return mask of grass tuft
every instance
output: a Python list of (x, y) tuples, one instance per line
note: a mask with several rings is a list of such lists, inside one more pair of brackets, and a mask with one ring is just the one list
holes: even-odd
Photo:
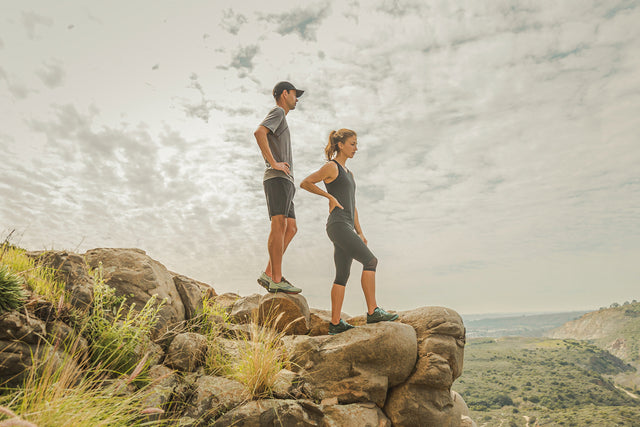
[(17, 276), (23, 279), (27, 287), (36, 294), (40, 295), (53, 304), (57, 304), (61, 299), (65, 301), (67, 297), (64, 291), (64, 284), (55, 279), (55, 271), (50, 268), (36, 264), (34, 260), (28, 257), (25, 250), (7, 244), (3, 244), (2, 255), (0, 259), (0, 263), (6, 267)]
[(23, 286), (23, 279), (11, 271), (7, 265), (0, 265), (0, 314), (7, 311), (15, 310), (23, 305), (27, 296)]

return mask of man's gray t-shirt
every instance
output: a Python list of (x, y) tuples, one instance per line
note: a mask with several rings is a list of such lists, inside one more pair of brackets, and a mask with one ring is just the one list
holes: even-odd
[(288, 179), (293, 182), (293, 166), (290, 136), (289, 130), (284, 109), (279, 106), (275, 106), (267, 115), (260, 125), (269, 129), (270, 131), (267, 135), (269, 146), (276, 162), (285, 162), (289, 164), (291, 176), (282, 171), (272, 168), (270, 164), (265, 160), (266, 169), (264, 175), (263, 181), (273, 178), (280, 177)]

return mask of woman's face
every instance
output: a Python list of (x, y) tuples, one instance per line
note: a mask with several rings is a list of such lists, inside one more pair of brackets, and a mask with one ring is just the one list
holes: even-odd
[(340, 152), (344, 153), (347, 157), (348, 158), (353, 158), (355, 154), (357, 151), (357, 138), (356, 136), (352, 136), (348, 138), (347, 138), (344, 143), (339, 143)]

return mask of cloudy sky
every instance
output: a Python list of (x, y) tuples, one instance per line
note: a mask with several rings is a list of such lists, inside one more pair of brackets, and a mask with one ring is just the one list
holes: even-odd
[[(342, 1), (172, 1), (56, 2), (44, 1), (2, 2), (0, 11), (0, 230), (3, 237), (15, 228), (14, 242), (29, 249), (62, 249), (82, 252), (94, 247), (139, 247), (172, 270), (212, 284), (218, 292), (261, 292), (255, 280), (266, 264), (266, 240), (269, 227), (261, 179), (264, 166), (252, 133), (273, 104), (271, 89), (278, 80), (288, 80), (307, 91), (287, 117), (293, 138), (296, 183), (323, 164), (323, 149), (330, 130), (345, 127), (358, 131), (359, 152), (349, 165), (358, 183), (357, 202), (363, 229), (378, 260), (378, 300), (388, 310), (443, 304), (463, 314), (591, 309), (640, 296), (640, 1)], [(332, 247), (323, 229), (329, 208), (326, 200), (299, 189), (295, 199), (299, 231), (284, 259), (284, 274), (302, 289), (312, 307), (329, 308), (329, 290), (333, 278)], [(344, 309), (358, 315), (365, 307), (359, 284), (359, 269), (354, 264)]]

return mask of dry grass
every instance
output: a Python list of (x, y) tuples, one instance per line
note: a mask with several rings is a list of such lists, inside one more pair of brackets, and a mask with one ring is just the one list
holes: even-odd
[[(134, 375), (122, 377), (117, 381), (109, 381), (104, 374), (90, 368), (77, 349), (77, 340), (65, 353), (53, 346), (48, 346), (40, 357), (33, 356), (33, 363), (22, 386), (12, 390), (0, 397), (1, 415), (9, 419), (0, 422), (0, 426), (56, 426), (75, 427), (159, 425), (159, 422), (146, 421), (144, 413), (158, 408), (141, 408), (140, 403), (152, 390), (145, 388), (126, 393), (121, 388), (135, 379)], [(139, 373), (142, 369), (138, 367), (134, 372)]]
[(238, 381), (245, 385), (248, 395), (254, 398), (261, 398), (270, 397), (278, 373), (284, 368), (290, 367), (291, 362), (282, 340), (289, 325), (282, 331), (278, 331), (275, 327), (281, 319), (282, 315), (269, 315), (265, 321), (260, 325), (256, 314), (249, 323), (247, 332), (236, 332), (235, 339), (237, 346), (237, 351), (230, 355), (221, 343), (224, 331), (228, 330), (222, 323), (230, 324), (230, 319), (225, 310), (214, 302), (205, 300), (203, 312), (200, 317), (201, 331), (207, 338), (209, 343), (209, 349), (205, 362), (205, 370), (211, 375), (221, 375)]

